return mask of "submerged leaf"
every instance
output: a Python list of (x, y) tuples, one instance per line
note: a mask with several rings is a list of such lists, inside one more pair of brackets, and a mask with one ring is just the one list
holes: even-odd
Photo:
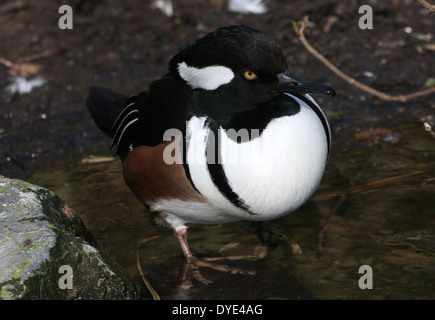
[(393, 133), (391, 129), (385, 128), (374, 128), (376, 129), (365, 130), (355, 134), (355, 138), (358, 140), (365, 141), (375, 141), (373, 142), (383, 141), (391, 143), (397, 143), (400, 136), (400, 134), (394, 132)]
[(18, 63), (13, 63), (11, 67), (9, 73), (13, 76), (26, 78), (37, 74), (43, 69), (42, 65), (34, 63), (20, 62), (16, 62)]

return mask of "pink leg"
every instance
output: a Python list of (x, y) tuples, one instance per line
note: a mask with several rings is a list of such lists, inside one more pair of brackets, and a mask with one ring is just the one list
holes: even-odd
[[(223, 260), (234, 260), (232, 259), (218, 258), (206, 259), (198, 259), (193, 256), (189, 248), (188, 244), (187, 231), (187, 227), (183, 226), (178, 227), (174, 228), (174, 233), (177, 239), (186, 258), (187, 263), (182, 274), (182, 280), (181, 287), (187, 288), (191, 286), (191, 275), (197, 280), (204, 283), (211, 283), (212, 281), (204, 278), (201, 274), (198, 269), (200, 267), (207, 267), (216, 270), (224, 272), (244, 274), (255, 274), (254, 272), (240, 269), (236, 268), (232, 268), (224, 265), (217, 265), (210, 261)], [(242, 259), (247, 257), (233, 257), (237, 259)]]
[(194, 259), (194, 258), (190, 250), (188, 245), (187, 234), (187, 228), (184, 226), (180, 226), (182, 227), (177, 227), (173, 229), (176, 237), (186, 258), (189, 263), (193, 263)]

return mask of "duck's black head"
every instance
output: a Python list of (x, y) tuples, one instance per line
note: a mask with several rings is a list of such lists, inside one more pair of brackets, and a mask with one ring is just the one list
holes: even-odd
[(307, 82), (290, 74), (288, 70), (287, 63), (281, 48), (277, 42), (266, 34), (250, 27), (242, 26), (231, 26), (218, 29), (197, 40), (181, 52), (172, 58), (169, 65), (169, 71), (179, 77), (189, 85), (194, 92), (195, 103), (205, 114), (223, 123), (237, 113), (255, 108), (272, 99), (281, 92), (296, 93), (321, 93), (335, 96), (334, 90), (326, 86)]

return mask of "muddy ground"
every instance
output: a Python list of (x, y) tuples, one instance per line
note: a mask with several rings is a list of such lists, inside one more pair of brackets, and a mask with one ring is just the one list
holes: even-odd
[[(429, 95), (406, 102), (385, 102), (354, 87), (339, 78), (310, 54), (294, 35), (293, 23), (308, 14), (312, 23), (305, 33), (310, 43), (341, 70), (358, 80), (375, 88), (393, 95), (410, 93), (428, 88), (425, 84), (435, 77), (434, 51), (435, 17), (412, 0), (366, 1), (338, 1), (328, 0), (310, 1), (264, 0), (270, 11), (262, 15), (232, 13), (228, 11), (226, 0), (174, 0), (174, 17), (168, 17), (158, 10), (151, 9), (149, 1), (94, 0), (57, 1), (39, 0), (16, 1), (6, 0), (0, 6), (0, 57), (13, 63), (26, 62), (33, 65), (24, 65), (24, 71), (32, 74), (28, 78), (43, 77), (47, 83), (26, 94), (13, 94), (5, 90), (13, 81), (13, 71), (4, 60), (0, 68), (0, 174), (13, 178), (25, 179), (38, 172), (65, 169), (91, 155), (112, 155), (108, 150), (110, 142), (95, 126), (84, 106), (89, 85), (99, 85), (127, 94), (143, 90), (154, 80), (163, 75), (172, 56), (192, 41), (208, 32), (224, 25), (239, 24), (249, 25), (267, 32), (281, 43), (292, 73), (309, 80), (323, 82), (333, 87), (337, 93), (336, 98), (322, 97), (316, 98), (327, 114), (332, 128), (334, 142), (330, 163), (335, 164), (347, 185), (351, 186), (361, 172), (383, 162), (376, 159), (362, 165), (346, 158), (350, 148), (364, 148), (385, 139), (400, 139), (400, 122), (418, 123), (424, 132), (423, 121), (435, 125), (435, 94)], [(68, 3), (73, 9), (73, 30), (62, 30), (58, 27), (59, 7)], [(360, 16), (358, 9), (364, 3), (373, 7), (373, 30), (363, 30), (358, 27)], [(394, 133), (388, 130), (395, 123)]]

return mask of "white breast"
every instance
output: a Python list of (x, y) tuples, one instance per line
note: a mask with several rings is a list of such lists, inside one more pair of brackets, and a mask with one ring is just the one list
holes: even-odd
[(304, 204), (317, 188), (324, 173), (328, 155), (328, 143), (324, 127), (315, 112), (303, 102), (297, 99), (301, 106), (300, 112), (295, 115), (278, 118), (271, 120), (259, 137), (243, 143), (238, 143), (228, 137), (227, 133), (221, 126), (219, 138), (214, 137), (220, 148), (222, 166), (229, 185), (249, 209), (249, 212), (238, 207), (225, 197), (215, 184), (208, 169), (206, 155), (208, 150), (206, 142), (213, 133), (207, 125), (207, 118), (193, 116), (187, 124), (187, 153), (186, 157), (192, 181), (198, 191), (210, 202), (201, 204), (185, 202), (179, 200), (175, 202), (167, 201), (156, 203), (152, 209), (165, 212), (179, 220), (179, 225), (184, 222), (207, 223), (220, 223), (244, 219), (253, 221), (270, 220), (292, 212)]
[[(328, 143), (323, 126), (315, 113), (309, 108), (303, 106), (297, 115), (278, 118), (271, 121), (265, 129), (260, 137), (249, 142), (239, 144), (229, 139), (223, 139), (222, 156), (225, 172), (233, 189), (255, 213), (264, 218), (275, 218), (295, 210), (308, 200), (318, 186), (325, 170), (328, 150)], [(243, 154), (242, 163), (237, 160), (238, 154)]]

